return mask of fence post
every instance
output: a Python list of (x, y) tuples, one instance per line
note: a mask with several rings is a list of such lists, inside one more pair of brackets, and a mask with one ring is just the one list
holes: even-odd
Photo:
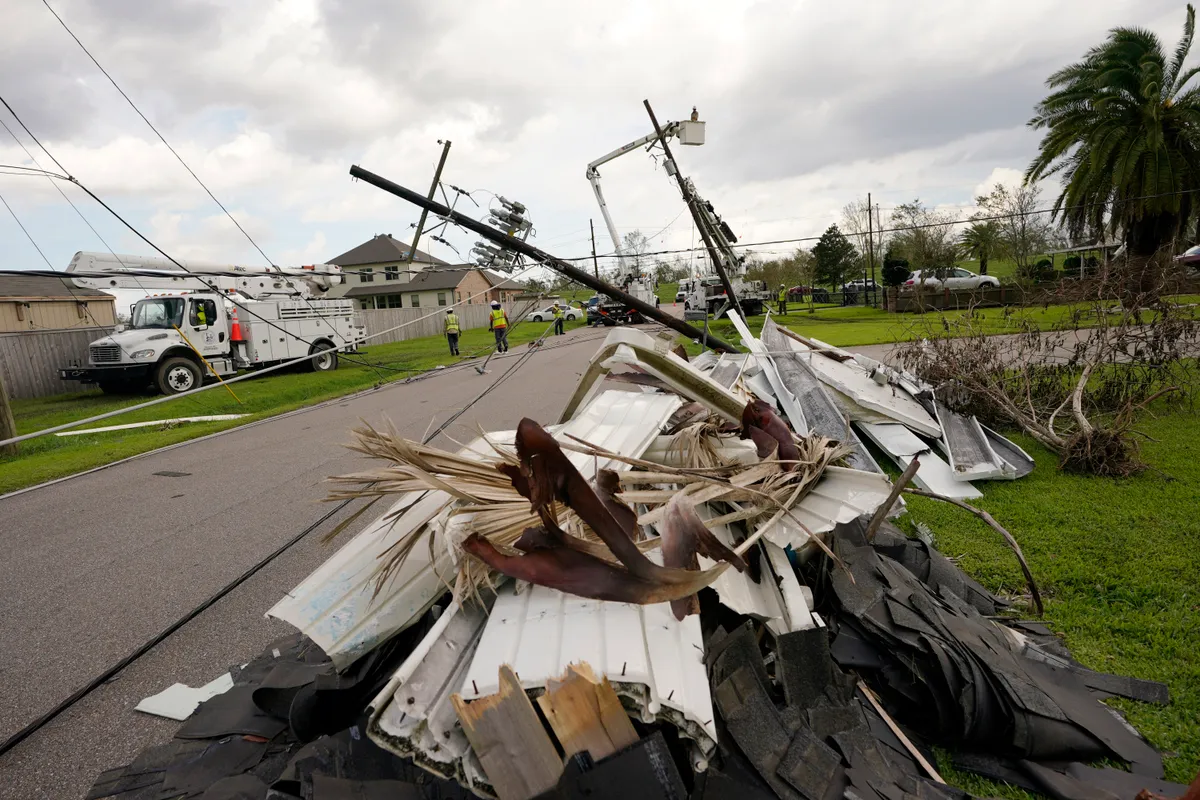
[[(10, 402), (4, 380), (3, 371), (0, 369), (0, 440), (12, 438), (17, 435), (15, 421), (11, 409)], [(18, 452), (18, 445), (11, 444), (0, 447), (0, 456), (15, 456)]]

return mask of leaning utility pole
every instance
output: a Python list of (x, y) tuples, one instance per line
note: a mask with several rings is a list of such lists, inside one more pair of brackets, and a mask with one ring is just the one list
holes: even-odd
[[(661, 311), (654, 305), (641, 300), (518, 238), (466, 216), (420, 194), (353, 164), (350, 175), (444, 218), (455, 224), (480, 235), (494, 243), (546, 265), (573, 280), (621, 302), (642, 314), (692, 339), (699, 340), (704, 339), (704, 332), (682, 320)], [(710, 347), (732, 353), (738, 352), (735, 347), (709, 334), (707, 338)]]
[(647, 99), (644, 103), (662, 147), (668, 166), (667, 171), (673, 173), (679, 185), (680, 190), (704, 242), (714, 268), (721, 280), (729, 301), (741, 317), (745, 320), (745, 315), (726, 271), (718, 254), (705, 220), (702, 216), (695, 198), (678, 168), (662, 130)]
[[(451, 140), (439, 140), (439, 144), (443, 144), (443, 148), (428, 195), (428, 200), (433, 200), (437, 189), (440, 183), (440, 179), (451, 145)], [(428, 210), (423, 208), (410, 247), (406, 265), (411, 265), (416, 253), (418, 241), (422, 233), (427, 218)]]
[[(3, 376), (3, 370), (0, 370), (0, 440), (6, 440), (18, 436)], [(0, 446), (0, 456), (14, 456), (18, 454), (18, 446), (14, 444)]]
[(595, 237), (593, 220), (589, 218), (589, 225), (591, 232), (591, 238), (592, 254), (595, 276), (598, 281), (599, 279), (598, 262), (596, 251)]

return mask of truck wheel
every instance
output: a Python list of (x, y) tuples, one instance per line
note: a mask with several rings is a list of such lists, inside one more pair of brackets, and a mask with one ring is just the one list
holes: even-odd
[(320, 355), (306, 362), (308, 370), (314, 372), (328, 372), (336, 370), (338, 362), (338, 356), (337, 351), (331, 343), (327, 342), (317, 342), (310, 350), (310, 354), (321, 352)]
[(165, 359), (159, 365), (155, 374), (155, 384), (161, 393), (165, 395), (177, 394), (200, 387), (202, 381), (202, 377), (198, 366), (188, 358), (178, 356)]

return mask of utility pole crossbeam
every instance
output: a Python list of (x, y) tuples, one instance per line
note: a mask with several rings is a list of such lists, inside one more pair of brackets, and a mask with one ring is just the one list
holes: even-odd
[[(701, 340), (705, 333), (686, 322), (663, 312), (652, 304), (641, 300), (528, 243), (451, 209), (440, 203), (353, 164), (350, 175), (446, 219), (495, 243), (550, 267), (571, 279), (622, 302), (638, 311), (644, 316), (654, 320), (694, 340)], [(710, 334), (708, 340), (710, 347), (732, 353), (738, 352), (736, 348)]]
[(669, 147), (667, 137), (659, 124), (647, 98), (644, 104), (655, 130), (667, 161), (670, 165), (668, 171), (673, 172), (683, 197), (704, 242), (713, 266), (721, 281), (729, 302), (742, 318), (746, 318), (708, 228), (706, 219), (702, 215), (694, 194), (680, 172)]
[[(439, 185), (442, 172), (447, 159), (451, 144), (451, 140), (444, 140), (443, 148), (427, 198), (432, 201)], [(410, 247), (406, 265), (411, 265), (413, 261), (419, 240), (424, 228), (428, 213), (428, 209), (423, 209), (418, 222)]]

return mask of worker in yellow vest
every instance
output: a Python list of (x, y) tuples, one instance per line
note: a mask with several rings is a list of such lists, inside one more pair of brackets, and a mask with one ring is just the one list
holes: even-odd
[(787, 312), (787, 305), (788, 293), (785, 284), (781, 283), (779, 288), (778, 297), (778, 313), (784, 316)]
[(489, 317), (489, 329), (494, 333), (497, 352), (508, 352), (508, 347), (507, 338), (508, 322), (506, 314), (498, 301), (492, 301), (491, 306), (491, 311)]
[(451, 308), (447, 310), (444, 325), (444, 332), (447, 338), (451, 356), (459, 356), (458, 342), (460, 333), (460, 324), (454, 309)]
[(564, 311), (559, 302), (555, 302), (552, 309), (552, 312), (554, 320), (554, 335), (560, 335), (564, 334)]

